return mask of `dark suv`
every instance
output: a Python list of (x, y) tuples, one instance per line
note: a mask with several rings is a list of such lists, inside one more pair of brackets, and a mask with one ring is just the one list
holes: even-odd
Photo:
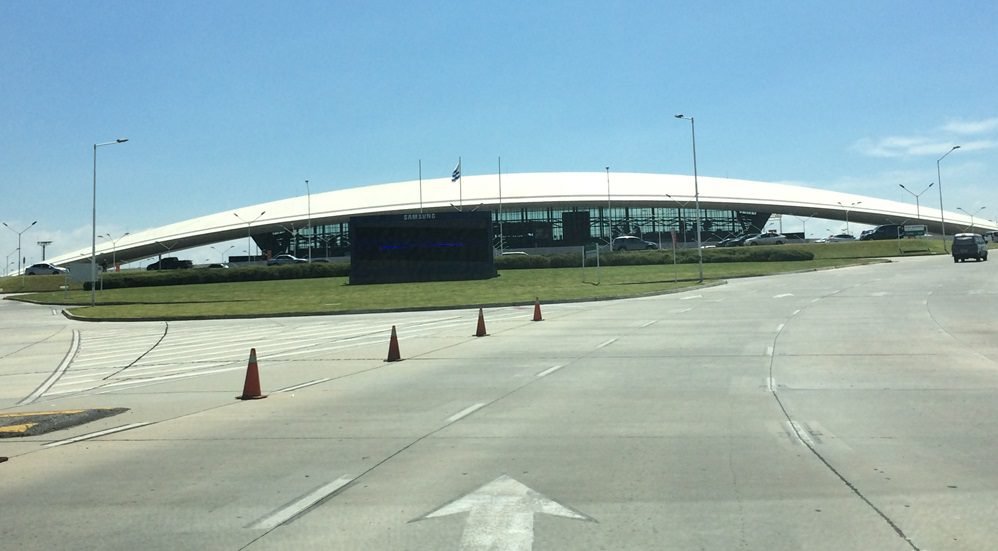
[(963, 261), (970, 258), (974, 258), (978, 261), (987, 261), (988, 255), (987, 245), (984, 239), (981, 235), (972, 233), (960, 233), (955, 235), (952, 243), (951, 250), (954, 262)]
[(147, 270), (158, 270), (181, 269), (191, 268), (193, 264), (191, 260), (182, 260), (176, 257), (165, 257), (158, 261), (147, 266)]
[(863, 231), (858, 240), (879, 240), (898, 239), (903, 236), (903, 227), (898, 224), (888, 224), (878, 226), (870, 230)]

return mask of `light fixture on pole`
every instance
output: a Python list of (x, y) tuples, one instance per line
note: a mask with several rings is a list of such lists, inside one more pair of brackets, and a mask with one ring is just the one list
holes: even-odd
[(606, 215), (608, 234), (608, 241), (611, 245), (612, 249), (613, 229), (611, 215), (611, 204), (610, 181), (609, 171), (610, 167), (605, 166), (607, 186), (607, 211)]
[(313, 236), (311, 223), (310, 194), (309, 180), (307, 178), (305, 182), (307, 193), (307, 210), (308, 240), (308, 260), (310, 264), (312, 260), (312, 250)]
[(18, 273), (20, 273), (22, 268), (21, 235), (27, 231), (37, 223), (37, 220), (36, 220), (20, 231), (15, 230), (11, 227), (5, 222), (3, 222), (3, 225), (18, 235), (18, 243), (17, 247), (18, 259)]
[(848, 206), (843, 204), (841, 201), (836, 203), (845, 208), (846, 214), (846, 220), (845, 218), (846, 226), (846, 234), (852, 235), (849, 226), (849, 212), (851, 208), (862, 203), (862, 201), (857, 201), (849, 204)]
[(695, 124), (693, 115), (688, 117), (683, 114), (676, 114), (674, 118), (689, 120), (691, 124), (692, 147), (693, 157), (694, 181), (695, 201), (696, 215), (695, 219), (696, 225), (696, 233), (698, 257), (699, 282), (703, 283), (703, 256), (701, 238), (701, 214), (699, 200), (695, 135)]
[(113, 141), (93, 144), (93, 177), (92, 200), (92, 240), (90, 285), (91, 283), (91, 307), (95, 306), (96, 302), (96, 282), (97, 278), (96, 261), (96, 205), (97, 159), (97, 148), (104, 146), (118, 144), (127, 142), (128, 138), (120, 138)]
[(957, 207), (957, 209), (967, 214), (971, 217), (971, 223), (969, 228), (972, 232), (974, 228), (974, 217), (987, 207), (982, 206), (973, 213), (967, 211), (960, 207)]
[(930, 183), (926, 188), (917, 194), (906, 188), (903, 184), (899, 184), (899, 187), (903, 189), (914, 197), (916, 201), (916, 217), (920, 222), (920, 214), (919, 197), (931, 188), (935, 183)]
[(247, 224), (247, 259), (246, 261), (248, 266), (250, 260), (251, 252), (251, 227), (252, 223), (259, 219), (264, 215), (266, 211), (262, 211), (258, 216), (253, 219), (249, 221), (245, 220), (237, 213), (233, 213), (238, 219)]
[(52, 244), (54, 242), (46, 239), (42, 241), (37, 241), (36, 244), (40, 246), (42, 250), (41, 260), (43, 263), (46, 259), (46, 250), (47, 246)]
[(940, 215), (941, 231), (944, 249), (944, 252), (948, 252), (946, 244), (946, 237), (944, 217), (944, 212), (942, 188), (941, 177), (940, 163), (944, 158), (957, 149), (961, 147), (960, 145), (955, 145), (945, 154), (937, 160), (937, 177), (940, 207)]
[(101, 235), (100, 237), (105, 238), (112, 241), (112, 266), (117, 272), (116, 255), (116, 243), (126, 236), (131, 234), (129, 232), (125, 232), (122, 236), (115, 240), (110, 233)]
[(225, 253), (226, 253), (230, 250), (236, 246), (232, 245), (231, 245), (223, 251), (218, 250), (215, 246), (211, 246), (210, 248), (216, 251), (219, 255), (220, 263), (225, 263), (225, 258), (224, 260)]

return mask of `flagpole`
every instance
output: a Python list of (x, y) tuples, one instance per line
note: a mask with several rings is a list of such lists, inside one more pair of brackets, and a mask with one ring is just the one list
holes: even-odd
[(423, 211), (422, 188), (421, 165), (421, 158), (419, 161), (419, 199), (419, 212), (422, 213)]
[(498, 158), (498, 178), (499, 194), (498, 217), (500, 233), (500, 253), (504, 252), (504, 238), (503, 233), (502, 210), (502, 198), (501, 175), (501, 155)]

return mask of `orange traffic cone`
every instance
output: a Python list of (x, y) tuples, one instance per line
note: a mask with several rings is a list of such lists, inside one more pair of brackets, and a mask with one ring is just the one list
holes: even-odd
[(236, 399), (246, 400), (266, 398), (266, 395), (262, 395), (255, 348), (251, 348), (244, 385), (243, 394)]
[(532, 321), (542, 321), (541, 310), (539, 302), (539, 298), (535, 297), (535, 301), (533, 317)]
[(474, 336), (478, 337), (487, 336), (484, 317), (482, 308), (480, 308), (479, 313), (476, 332)]
[(396, 328), (393, 324), (391, 331), (389, 350), (387, 359), (384, 361), (389, 362), (401, 361), (401, 359), (399, 347), (396, 330)]

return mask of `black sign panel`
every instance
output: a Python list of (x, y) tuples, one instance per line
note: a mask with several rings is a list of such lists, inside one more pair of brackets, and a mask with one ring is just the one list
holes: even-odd
[(421, 213), (352, 217), (350, 221), (351, 251), (350, 283), (393, 283), (397, 282), (484, 279), (496, 276), (492, 243), (492, 214), (487, 211), (471, 212)]

